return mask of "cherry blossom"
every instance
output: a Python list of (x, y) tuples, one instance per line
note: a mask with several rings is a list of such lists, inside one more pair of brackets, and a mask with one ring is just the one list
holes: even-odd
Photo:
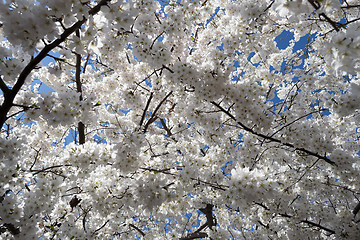
[(234, 0), (128, 1), (114, 0), (68, 1), (29, 0), (5, 0), (0, 2), (0, 171), (0, 239), (296, 239), (359, 239), (360, 183), (358, 179), (360, 164), (359, 154), (360, 86), (359, 77), (359, 1), (313, 0)]

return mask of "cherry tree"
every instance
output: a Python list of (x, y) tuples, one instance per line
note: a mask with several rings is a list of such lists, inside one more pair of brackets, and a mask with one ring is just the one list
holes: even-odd
[(360, 3), (355, 0), (185, 0), (178, 1), (125, 0), (2, 0), (0, 4), (0, 124), (1, 128), (0, 149), (0, 235), (2, 239), (249, 239), (358, 239), (360, 235), (359, 127), (360, 87)]

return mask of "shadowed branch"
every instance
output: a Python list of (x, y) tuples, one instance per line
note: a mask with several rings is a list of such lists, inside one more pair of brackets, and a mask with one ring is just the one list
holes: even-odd
[[(7, 115), (13, 105), (13, 102), (16, 96), (24, 84), (26, 79), (30, 74), (36, 67), (48, 54), (52, 50), (63, 42), (73, 33), (77, 30), (81, 28), (81, 27), (87, 20), (84, 16), (83, 19), (76, 22), (71, 27), (66, 29), (60, 36), (60, 37), (44, 47), (40, 53), (35, 57), (34, 56), (27, 65), (22, 71), (19, 76), (15, 84), (11, 90), (6, 90), (7, 88), (5, 84), (1, 79), (0, 83), (0, 87), (3, 92), (4, 90), (4, 100), (0, 108), (0, 129), (2, 128), (8, 118)], [(94, 15), (98, 13), (103, 5), (107, 5), (110, 0), (101, 0), (96, 6), (89, 11), (89, 15)]]
[(282, 140), (260, 133), (257, 132), (252, 129), (236, 119), (229, 111), (227, 111), (222, 107), (218, 104), (213, 101), (211, 101), (211, 103), (221, 110), (224, 113), (236, 122), (242, 127), (242, 129), (252, 134), (262, 138), (269, 141), (279, 143), (285, 146), (292, 148), (296, 150), (321, 159), (328, 163), (332, 165), (337, 166), (337, 164), (325, 156), (319, 155), (319, 154), (306, 149), (305, 148), (297, 147), (290, 143), (283, 142)]

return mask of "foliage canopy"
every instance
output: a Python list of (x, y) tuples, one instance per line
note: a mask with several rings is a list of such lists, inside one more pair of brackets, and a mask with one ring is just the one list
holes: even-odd
[(134, 239), (284, 239), (360, 239), (359, 216), (359, 130), (360, 82), (358, 76), (360, 68), (360, 4), (354, 0), (203, 0), (159, 2), (151, 0), (89, 0), (2, 0), (0, 4), (0, 135), (0, 235), (2, 239)]

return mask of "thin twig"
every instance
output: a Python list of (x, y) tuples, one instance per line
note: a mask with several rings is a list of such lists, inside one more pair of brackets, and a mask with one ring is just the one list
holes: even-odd
[[(224, 185), (221, 185), (217, 183), (212, 183), (201, 180), (199, 178), (195, 178), (191, 177), (190, 179), (194, 181), (196, 181), (200, 184), (201, 183), (205, 185), (207, 185), (215, 189), (217, 189), (225, 191), (228, 186)], [(156, 173), (161, 173), (173, 176), (178, 176), (177, 174), (169, 172), (171, 169), (175, 169), (176, 168), (159, 169), (145, 168), (141, 167), (140, 169), (153, 172)]]
[(156, 115), (161, 106), (172, 93), (172, 92), (171, 90), (157, 106), (151, 116), (147, 123), (145, 124), (144, 129), (144, 134), (147, 130), (147, 129), (151, 123), (153, 123), (157, 117)]
[(73, 166), (70, 164), (65, 164), (63, 165), (56, 165), (41, 169), (37, 169), (31, 170), (29, 171), (34, 173), (32, 174), (34, 175), (38, 174), (42, 172), (46, 172), (47, 171), (55, 168), (66, 167)]
[(303, 118), (304, 118), (314, 113), (316, 113), (328, 110), (329, 109), (321, 109), (319, 110), (313, 111), (305, 115), (301, 116), (298, 118), (283, 126), (272, 134), (271, 137), (272, 137), (285, 128), (302, 119)]
[(86, 69), (87, 66), (90, 58), (90, 54), (88, 54), (86, 60), (84, 64), (82, 73), (85, 73)]
[(41, 148), (38, 150), (33, 149), (37, 152), (36, 153), (35, 158), (33, 163), (32, 164), (30, 168), (30, 171), (32, 171), (32, 169), (36, 163), (36, 161), (37, 161), (40, 154)]
[[(79, 99), (81, 103), (82, 99), (83, 101), (82, 91), (81, 72), (81, 55), (77, 53), (76, 54), (76, 67), (75, 78), (77, 90), (78, 93), (80, 93)], [(80, 121), (78, 122), (78, 126), (79, 144), (81, 145), (85, 143), (85, 125), (83, 124), (84, 123)], [(76, 36), (80, 39), (80, 29), (76, 30)]]
[(316, 227), (317, 227), (328, 232), (332, 234), (333, 234), (337, 233), (333, 230), (323, 226), (317, 223), (312, 222), (307, 220), (302, 220), (301, 223), (305, 223), (311, 226)]
[(151, 101), (153, 97), (153, 91), (152, 93), (151, 91), (150, 96), (147, 102), (144, 110), (139, 124), (140, 128), (141, 128), (142, 125), (146, 115), (146, 113), (149, 107)]
[(97, 234), (95, 233), (99, 231), (106, 226), (106, 225), (109, 221), (108, 219), (103, 225), (94, 231), (92, 235), (93, 235)]
[(133, 228), (139, 232), (142, 236), (145, 236), (145, 233), (137, 227), (135, 225), (131, 224), (128, 225)]
[(160, 121), (164, 129), (167, 133), (167, 134), (169, 138), (172, 134), (169, 128), (167, 127), (165, 122), (164, 119), (160, 118)]
[(166, 32), (164, 31), (160, 33), (153, 41), (149, 49), (151, 50), (157, 39), (158, 40), (161, 36), (162, 35)]
[(157, 20), (161, 25), (162, 23), (159, 18), (157, 14), (156, 13), (155, 11), (154, 14)]

